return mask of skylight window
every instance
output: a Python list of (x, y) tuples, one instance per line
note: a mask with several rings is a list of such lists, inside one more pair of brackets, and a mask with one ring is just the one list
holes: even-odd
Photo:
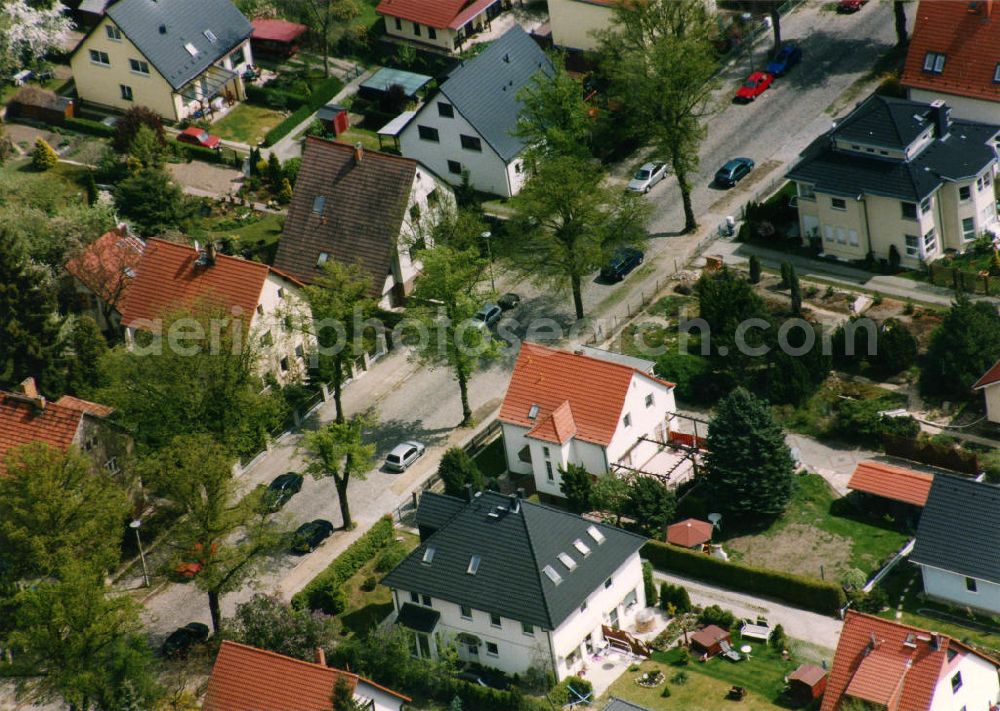
[(562, 582), (562, 578), (558, 572), (550, 565), (546, 565), (543, 569), (544, 574), (556, 585), (558, 585)]
[(189, 42), (184, 44), (184, 49), (193, 57), (197, 57), (199, 53), (198, 49), (191, 43)]
[(590, 554), (591, 550), (582, 540), (576, 539), (573, 543), (574, 548), (579, 552), (585, 557)]
[(210, 42), (214, 44), (217, 40), (217, 36), (210, 30), (206, 29), (203, 33)]
[(993, 81), (996, 82), (1000, 83), (1000, 63), (996, 64), (995, 69), (993, 77)]
[(571, 556), (564, 552), (560, 552), (557, 557), (560, 561), (568, 570), (572, 571), (577, 567), (577, 563)]
[(473, 555), (470, 559), (469, 564), (467, 570), (467, 574), (472, 575), (476, 575), (481, 561), (481, 557), (477, 555)]
[(923, 68), (925, 72), (935, 73), (939, 74), (942, 73), (946, 58), (945, 53), (933, 52), (927, 52), (925, 56)]
[(540, 411), (540, 407), (536, 404), (532, 404), (529, 410), (528, 419), (532, 420), (536, 419)]
[(326, 252), (321, 252), (318, 257), (317, 262), (317, 266), (321, 266), (327, 262), (329, 258), (329, 254)]
[(325, 196), (321, 195), (314, 196), (314, 199), (312, 208), (312, 212), (318, 214), (322, 213), (325, 205)]
[(605, 537), (601, 531), (597, 529), (595, 525), (590, 525), (587, 530), (588, 535), (597, 543), (600, 545), (605, 541)]
[(436, 550), (435, 548), (431, 547), (427, 547), (424, 552), (422, 557), (422, 561), (424, 564), (428, 564), (432, 563)]

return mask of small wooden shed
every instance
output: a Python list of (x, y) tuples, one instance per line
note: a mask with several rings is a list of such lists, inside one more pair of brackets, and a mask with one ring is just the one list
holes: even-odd
[(694, 633), (690, 639), (690, 646), (693, 653), (697, 656), (707, 655), (711, 657), (722, 652), (722, 642), (731, 642), (731, 637), (729, 632), (715, 625), (709, 625)]
[(31, 85), (25, 85), (18, 90), (7, 104), (7, 118), (12, 119), (32, 119), (54, 125), (63, 125), (66, 119), (74, 116), (74, 104), (73, 100), (58, 95), (53, 92)]
[(827, 672), (816, 665), (803, 663), (788, 676), (789, 694), (797, 701), (804, 704), (821, 697), (825, 690), (827, 682)]
[(308, 29), (306, 25), (279, 19), (272, 19), (260, 18), (252, 21), (251, 48), (254, 54), (288, 57), (298, 52), (299, 48), (299, 40)]
[(333, 103), (328, 103), (317, 111), (316, 118), (320, 121), (336, 136), (338, 136), (349, 128), (349, 117), (347, 108)]

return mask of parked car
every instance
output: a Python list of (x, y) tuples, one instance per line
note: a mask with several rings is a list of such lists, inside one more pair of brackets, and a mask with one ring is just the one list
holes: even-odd
[(406, 441), (395, 446), (386, 457), (384, 464), (387, 469), (394, 471), (403, 472), (419, 458), (425, 453), (425, 445), (415, 441)]
[(177, 140), (180, 142), (212, 149), (217, 149), (221, 148), (221, 137), (209, 133), (205, 130), (196, 126), (190, 126), (177, 135)]
[(192, 622), (176, 630), (167, 637), (161, 648), (162, 655), (167, 658), (184, 657), (189, 653), (192, 647), (207, 640), (209, 633), (208, 625), (196, 622)]
[(660, 162), (647, 162), (636, 172), (628, 184), (626, 189), (635, 192), (648, 193), (652, 187), (665, 178), (667, 171), (667, 167), (666, 163)]
[(797, 43), (789, 42), (782, 47), (774, 57), (767, 65), (767, 72), (777, 77), (782, 76), (789, 71), (792, 67), (800, 62), (802, 58), (802, 49)]
[(743, 102), (752, 102), (769, 87), (773, 82), (774, 76), (767, 72), (752, 72), (737, 91), (735, 96), (735, 100)]
[(837, 11), (841, 13), (852, 13), (857, 12), (866, 4), (867, 0), (839, 0), (837, 8)]
[(727, 188), (733, 187), (743, 178), (751, 172), (755, 165), (752, 159), (744, 157), (737, 157), (726, 162), (715, 174), (715, 181), (716, 185)]
[(600, 274), (602, 279), (609, 281), (617, 282), (623, 280), (625, 276), (643, 262), (644, 256), (643, 252), (634, 248), (627, 247), (619, 249), (608, 263), (601, 269)]
[(497, 302), (498, 306), (504, 311), (508, 311), (517, 307), (521, 301), (521, 297), (517, 294), (513, 292), (508, 292), (500, 297)]
[(475, 327), (483, 329), (488, 328), (498, 323), (502, 316), (502, 310), (500, 306), (496, 304), (486, 304), (473, 316), (473, 320)]
[(267, 511), (275, 512), (281, 509), (293, 495), (299, 492), (303, 484), (303, 476), (296, 472), (288, 472), (275, 478), (268, 486), (262, 498), (263, 504)]
[(327, 538), (333, 533), (334, 527), (331, 522), (321, 519), (317, 519), (300, 525), (293, 536), (291, 548), (294, 553), (305, 554), (313, 551)]

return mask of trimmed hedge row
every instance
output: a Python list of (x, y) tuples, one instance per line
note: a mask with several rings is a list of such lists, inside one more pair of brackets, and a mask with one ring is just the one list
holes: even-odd
[[(273, 128), (266, 134), (263, 142), (265, 146), (271, 146), (283, 138), (300, 123), (306, 120), (309, 115), (330, 101), (343, 88), (343, 84), (337, 77), (330, 77), (316, 84), (311, 94), (307, 96), (291, 95), (301, 100), (298, 104), (298, 108), (289, 116)], [(281, 90), (270, 90), (276, 92)]]
[(250, 85), (246, 87), (246, 94), (248, 101), (270, 107), (280, 106), (283, 105), (291, 109), (296, 109), (307, 103), (307, 97), (301, 94), (286, 91), (265, 86)]
[(187, 160), (199, 160), (211, 163), (215, 163), (232, 164), (235, 151), (230, 148), (223, 148), (219, 150), (209, 148), (202, 146), (187, 144), (175, 141), (174, 144), (178, 155)]
[(64, 120), (64, 127), (81, 133), (103, 137), (110, 137), (115, 135), (116, 129), (100, 122), (82, 118), (71, 117)]
[(263, 141), (263, 145), (269, 147), (273, 145), (283, 138), (295, 128), (299, 124), (307, 119), (313, 111), (308, 105), (303, 105), (266, 133)]
[(658, 569), (688, 575), (694, 578), (738, 589), (747, 593), (764, 595), (823, 614), (835, 615), (846, 603), (845, 593), (839, 585), (782, 572), (752, 567), (722, 560), (657, 541), (648, 541), (640, 553)]
[(334, 611), (335, 599), (343, 583), (355, 573), (366, 563), (376, 557), (377, 553), (394, 541), (394, 528), (391, 516), (385, 516), (373, 525), (369, 530), (353, 543), (322, 572), (306, 585), (307, 586), (293, 597), (292, 604), (296, 609), (308, 608), (312, 610)]
[(503, 690), (486, 687), (456, 678), (450, 678), (433, 695), (437, 700), (443, 703), (448, 703), (457, 696), (461, 699), (463, 708), (474, 709), (478, 711), (551, 711), (552, 706), (543, 700), (525, 696), (517, 691)]

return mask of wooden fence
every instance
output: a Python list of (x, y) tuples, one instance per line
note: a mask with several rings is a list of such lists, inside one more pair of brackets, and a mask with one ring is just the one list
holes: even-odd
[(977, 272), (965, 270), (956, 267), (942, 266), (931, 262), (928, 266), (930, 279), (934, 285), (941, 286), (968, 293), (990, 295), (1000, 295), (1000, 277), (990, 275), (986, 272)]

